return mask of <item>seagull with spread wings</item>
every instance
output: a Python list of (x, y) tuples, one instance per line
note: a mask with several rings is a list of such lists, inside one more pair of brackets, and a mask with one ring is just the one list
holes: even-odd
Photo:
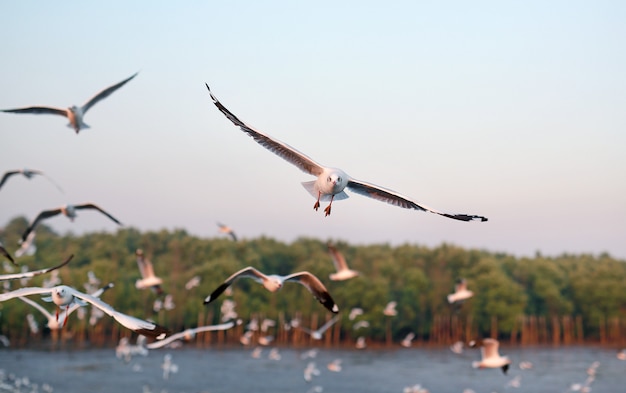
[(218, 297), (234, 282), (240, 278), (251, 278), (260, 283), (271, 292), (275, 292), (282, 288), (284, 282), (296, 282), (307, 288), (320, 303), (330, 311), (334, 313), (338, 313), (338, 307), (323, 284), (317, 277), (310, 273), (305, 271), (294, 273), (286, 276), (276, 275), (266, 275), (252, 267), (247, 267), (235, 273), (230, 277), (208, 296), (204, 299), (204, 305), (213, 301)]
[(139, 73), (136, 73), (128, 78), (99, 92), (80, 107), (75, 105), (65, 109), (61, 108), (44, 106), (36, 106), (12, 109), (0, 110), (1, 112), (24, 114), (50, 114), (63, 116), (68, 118), (69, 122), (68, 127), (73, 128), (77, 135), (82, 130), (90, 127), (84, 123), (83, 118), (86, 113), (93, 105), (106, 98), (118, 89), (135, 77)]
[(28, 169), (24, 168), (26, 169), (12, 170), (5, 172), (5, 173), (0, 181), (0, 189), (4, 184), (10, 177), (14, 175), (21, 174), (28, 179), (30, 179), (36, 175), (40, 175), (43, 176), (51, 182), (57, 189), (63, 193), (63, 191), (51, 178), (46, 175), (41, 171), (32, 169)]
[(359, 272), (349, 268), (345, 259), (343, 255), (335, 246), (330, 243), (328, 243), (327, 247), (333, 261), (334, 267), (335, 265), (336, 272), (330, 274), (329, 278), (334, 281), (340, 281), (347, 280), (354, 277), (359, 275)]
[(301, 329), (310, 335), (312, 339), (317, 340), (321, 340), (325, 332), (340, 319), (340, 315), (337, 315), (331, 319), (319, 328), (315, 330), (311, 330), (307, 328), (303, 327), (301, 327)]
[(53, 267), (43, 269), (35, 271), (30, 271), (0, 275), (0, 281), (14, 280), (16, 279), (31, 278), (43, 274), (53, 271), (62, 267), (69, 263), (73, 256), (74, 255), (70, 255), (64, 262), (60, 264)]
[(450, 218), (463, 221), (488, 221), (484, 216), (464, 214), (449, 214), (428, 207), (396, 192), (373, 184), (355, 179), (351, 177), (341, 169), (325, 167), (294, 148), (255, 129), (240, 120), (217, 100), (207, 84), (210, 96), (216, 106), (229, 120), (261, 145), (297, 167), (303, 171), (316, 177), (316, 180), (302, 183), (305, 188), (316, 200), (314, 207), (316, 211), (320, 206), (320, 201), (329, 201), (329, 205), (324, 210), (326, 216), (330, 215), (332, 201), (349, 198), (343, 189), (347, 188), (356, 193), (403, 208), (421, 211), (426, 211)]
[(235, 321), (231, 321), (226, 323), (216, 325), (202, 326), (185, 330), (181, 332), (172, 335), (163, 340), (157, 341), (151, 343), (146, 345), (146, 348), (151, 349), (156, 349), (164, 347), (170, 344), (175, 341), (181, 340), (190, 341), (195, 337), (197, 333), (211, 331), (227, 330), (235, 326), (238, 323)]
[(142, 249), (136, 249), (136, 259), (139, 270), (142, 278), (137, 280), (135, 285), (137, 289), (141, 289), (152, 288), (156, 294), (160, 295), (164, 292), (160, 286), (163, 282), (161, 278), (155, 275), (154, 270), (152, 263), (149, 259), (145, 258), (144, 253)]
[(7, 293), (0, 294), (0, 302), (6, 301), (13, 298), (40, 294), (47, 294), (48, 296), (43, 298), (44, 301), (51, 301), (57, 305), (56, 317), (58, 318), (59, 308), (65, 308), (66, 312), (63, 327), (67, 322), (67, 311), (75, 303), (82, 305), (90, 304), (112, 317), (119, 323), (125, 327), (136, 332), (136, 333), (161, 339), (165, 337), (168, 333), (167, 329), (154, 323), (137, 318), (117, 311), (112, 307), (98, 298), (81, 292), (71, 287), (64, 285), (59, 285), (52, 288), (32, 287), (21, 288)]
[(90, 209), (97, 210), (119, 225), (123, 224), (110, 214), (98, 206), (92, 203), (83, 203), (85, 204), (75, 205), (67, 204), (57, 208), (40, 212), (38, 216), (34, 219), (24, 233), (22, 234), (21, 241), (26, 241), (30, 232), (34, 230), (38, 223), (43, 220), (57, 215), (62, 214), (69, 218), (72, 222), (77, 215), (76, 210)]
[(506, 356), (501, 356), (498, 351), (499, 345), (499, 341), (492, 338), (485, 338), (485, 339), (470, 342), (470, 347), (480, 347), (481, 353), (481, 361), (474, 361), (471, 365), (475, 368), (501, 368), (504, 374), (506, 374), (510, 364), (511, 364), (511, 360)]
[(467, 289), (467, 284), (466, 279), (460, 278), (455, 285), (455, 292), (451, 294), (447, 295), (448, 303), (453, 304), (453, 303), (462, 302), (472, 297), (473, 296), (473, 292)]

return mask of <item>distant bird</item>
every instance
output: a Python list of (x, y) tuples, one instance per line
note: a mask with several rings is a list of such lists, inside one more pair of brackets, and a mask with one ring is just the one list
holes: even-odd
[(204, 299), (204, 304), (208, 304), (214, 300), (228, 288), (235, 281), (239, 278), (251, 278), (258, 282), (262, 283), (265, 288), (271, 292), (275, 292), (283, 287), (283, 283), (291, 281), (296, 282), (306, 287), (321, 304), (333, 313), (338, 313), (338, 307), (328, 292), (326, 288), (318, 278), (309, 272), (304, 271), (291, 274), (286, 276), (274, 275), (266, 275), (252, 267), (247, 267), (235, 273), (208, 296)]
[[(81, 292), (71, 287), (64, 285), (60, 285), (52, 288), (27, 287), (0, 294), (0, 302), (8, 300), (17, 297), (39, 294), (50, 294), (50, 296), (42, 298), (45, 301), (53, 301), (58, 307), (56, 316), (58, 319), (59, 308), (69, 309), (73, 303), (77, 303), (84, 306), (88, 303), (100, 309), (113, 318), (119, 323), (125, 327), (137, 333), (161, 339), (165, 337), (168, 332), (168, 330), (154, 323), (136, 318), (117, 311), (108, 304), (93, 296)], [(63, 324), (64, 326), (67, 321), (67, 313)]]
[(218, 325), (202, 326), (185, 330), (181, 332), (172, 335), (162, 340), (157, 341), (147, 344), (145, 348), (151, 349), (155, 349), (162, 348), (172, 343), (179, 340), (190, 341), (195, 337), (197, 333), (211, 331), (227, 330), (235, 326), (236, 322), (231, 320), (230, 322)]
[(386, 306), (384, 310), (383, 309), (383, 314), (386, 316), (396, 316), (397, 314), (396, 305), (397, 307), (397, 302), (393, 301), (390, 301)]
[(626, 360), (626, 349), (623, 349), (616, 354), (617, 359), (622, 360)]
[(280, 354), (278, 349), (276, 348), (272, 348), (269, 353), (268, 355), (268, 359), (277, 361), (281, 359), (282, 357)]
[(415, 335), (415, 334), (411, 332), (409, 333), (408, 333), (402, 341), (401, 344), (402, 346), (407, 348), (411, 347), (413, 339), (414, 339)]
[(48, 179), (57, 189), (63, 193), (63, 191), (51, 178), (46, 175), (41, 171), (32, 169), (28, 169), (24, 168), (19, 170), (11, 170), (6, 172), (0, 181), (0, 189), (8, 179), (12, 176), (17, 174), (21, 174), (28, 179), (30, 179), (36, 175), (41, 175)]
[(262, 336), (259, 336), (258, 339), (258, 343), (263, 346), (268, 346), (273, 340), (274, 342), (274, 336), (270, 335), (266, 335)]
[(236, 242), (238, 239), (233, 229), (226, 225), (218, 222), (217, 224), (220, 232), (229, 235), (232, 239), (232, 240)]
[(315, 176), (317, 180), (302, 183), (306, 190), (317, 199), (313, 209), (318, 210), (321, 201), (330, 201), (329, 205), (324, 209), (326, 216), (330, 215), (333, 199), (341, 200), (349, 197), (344, 191), (346, 187), (356, 193), (394, 205), (404, 208), (430, 212), (450, 218), (463, 221), (487, 221), (487, 218), (481, 216), (464, 214), (449, 214), (438, 211), (416, 202), (394, 191), (352, 178), (340, 169), (323, 166), (304, 154), (288, 145), (273, 138), (251, 127), (240, 120), (220, 103), (212, 93), (207, 83), (210, 96), (217, 108), (235, 125), (250, 136), (258, 143), (308, 174)]
[(343, 255), (337, 248), (330, 243), (328, 243), (327, 247), (333, 261), (336, 273), (331, 273), (329, 277), (334, 281), (341, 281), (349, 279), (359, 275), (359, 272), (350, 269), (347, 264)]
[(349, 320), (353, 320), (357, 317), (363, 314), (363, 312), (364, 312), (362, 308), (361, 308), (356, 307), (352, 308), (349, 314)]
[(87, 124), (84, 123), (83, 118), (86, 113), (93, 105), (106, 98), (115, 91), (134, 78), (139, 73), (135, 73), (134, 75), (122, 81), (103, 90), (90, 99), (81, 107), (75, 106), (75, 105), (65, 109), (53, 107), (39, 106), (1, 110), (3, 112), (24, 114), (22, 113), (37, 114), (51, 114), (64, 116), (68, 118), (69, 122), (68, 127), (73, 128), (77, 135), (81, 129), (90, 128)]
[(467, 289), (467, 283), (465, 279), (459, 279), (455, 286), (455, 292), (447, 296), (448, 303), (453, 304), (453, 303), (462, 302), (472, 297), (473, 296), (473, 292)]
[(462, 341), (457, 341), (451, 345), (450, 348), (451, 351), (456, 354), (462, 354), (464, 349), (464, 342)]
[(199, 286), (201, 278), (197, 275), (193, 277), (185, 284), (185, 289), (188, 290), (190, 290), (195, 287)]
[(60, 264), (53, 267), (43, 269), (35, 271), (15, 273), (0, 275), (0, 281), (13, 280), (15, 279), (30, 278), (53, 271), (62, 267), (69, 263), (73, 257), (72, 253), (65, 261)]
[(477, 341), (469, 342), (471, 347), (479, 346), (481, 350), (481, 361), (476, 361), (471, 364), (475, 368), (501, 368), (504, 374), (506, 374), (510, 364), (511, 364), (511, 360), (505, 356), (501, 356), (498, 351), (499, 345), (499, 341), (492, 338), (487, 338)]
[(365, 320), (363, 320), (356, 322), (353, 326), (353, 330), (357, 330), (363, 328), (367, 328), (371, 325), (370, 324), (369, 322)]
[(177, 373), (178, 371), (178, 365), (174, 364), (172, 361), (172, 357), (170, 354), (166, 354), (165, 356), (164, 354), (164, 360), (161, 366), (163, 370), (163, 379), (167, 380), (168, 379), (169, 379), (170, 374)]
[(341, 361), (342, 363), (341, 359), (335, 359), (327, 365), (328, 370), (334, 372), (339, 372), (342, 370)]
[(134, 355), (147, 356), (149, 352), (145, 346), (146, 337), (142, 335), (137, 336), (136, 345), (131, 345), (128, 337), (122, 337), (119, 342), (116, 348), (116, 358), (123, 359), (125, 363), (131, 362), (130, 361)]
[[(34, 301), (29, 298), (20, 296), (19, 299), (28, 304), (32, 306), (38, 310), (46, 317), (47, 321), (47, 327), (52, 330), (57, 330), (62, 328), (62, 326), (59, 322), (59, 318), (51, 313), (41, 305)], [(77, 303), (73, 303), (70, 307), (66, 308), (61, 314), (61, 320), (65, 321), (72, 313), (81, 307), (81, 304)], [(110, 283), (105, 286), (92, 293), (91, 292), (91, 296), (98, 298), (107, 290), (113, 287), (113, 283)]]
[(262, 348), (258, 347), (255, 347), (252, 352), (251, 355), (251, 357), (259, 359), (262, 352)]
[(306, 367), (304, 371), (304, 378), (306, 382), (310, 382), (314, 376), (318, 376), (320, 375), (320, 371), (316, 366), (315, 362), (309, 362)]
[(315, 330), (311, 330), (307, 328), (301, 327), (301, 329), (307, 333), (315, 340), (321, 340), (324, 333), (334, 324), (340, 319), (340, 315), (337, 315), (331, 319), (319, 328)]
[(36, 235), (36, 231), (31, 231), (28, 235), (25, 241), (21, 242), (20, 248), (15, 251), (15, 258), (19, 258), (25, 255), (31, 256), (35, 254), (37, 248), (34, 242)]
[(72, 222), (76, 216), (76, 210), (93, 209), (99, 211), (117, 224), (122, 226), (122, 223), (105, 211), (93, 203), (85, 203), (80, 205), (73, 205), (67, 204), (55, 209), (42, 211), (31, 223), (24, 233), (22, 234), (21, 241), (26, 241), (30, 232), (34, 230), (37, 225), (40, 221), (57, 215), (62, 214), (69, 218)]
[(253, 336), (253, 332), (248, 330), (240, 337), (240, 342), (241, 344), (246, 346), (250, 344), (252, 336)]
[(164, 292), (160, 286), (163, 282), (161, 278), (155, 275), (152, 263), (149, 259), (145, 258), (144, 253), (142, 249), (138, 249), (135, 251), (137, 264), (142, 278), (137, 280), (135, 285), (137, 289), (142, 289), (151, 288), (159, 295)]
[(367, 345), (365, 339), (365, 337), (361, 336), (359, 336), (356, 341), (355, 347), (358, 349), (365, 349)]
[(18, 266), (17, 265), (14, 259), (6, 249), (0, 243), (0, 255), (4, 256), (7, 259), (16, 266)]

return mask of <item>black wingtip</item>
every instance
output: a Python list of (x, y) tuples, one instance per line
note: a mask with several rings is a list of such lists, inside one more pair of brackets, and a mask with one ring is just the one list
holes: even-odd
[(504, 374), (506, 375), (509, 368), (509, 364), (506, 364), (501, 367), (501, 368)]
[(210, 303), (213, 301), (223, 293), (230, 284), (226, 283), (223, 283), (215, 290), (208, 296), (205, 299), (203, 303), (205, 305)]

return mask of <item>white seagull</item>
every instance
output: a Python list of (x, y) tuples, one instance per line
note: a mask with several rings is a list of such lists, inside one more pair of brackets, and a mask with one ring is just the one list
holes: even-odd
[(459, 279), (455, 285), (455, 292), (451, 294), (447, 295), (448, 303), (452, 304), (457, 302), (461, 302), (470, 298), (473, 296), (473, 292), (467, 289), (467, 283), (465, 279)]
[(331, 319), (318, 329), (316, 330), (311, 330), (307, 328), (301, 327), (302, 330), (311, 335), (311, 337), (315, 340), (321, 340), (324, 333), (334, 324), (340, 319), (340, 315), (337, 315)]
[(37, 106), (21, 108), (1, 110), (3, 112), (24, 114), (22, 113), (37, 114), (51, 114), (64, 116), (68, 118), (69, 122), (68, 127), (73, 128), (77, 135), (81, 129), (90, 128), (87, 124), (84, 123), (83, 118), (87, 111), (95, 104), (104, 99), (135, 77), (139, 73), (135, 73), (134, 75), (122, 81), (103, 90), (90, 99), (81, 107), (75, 106), (75, 105), (65, 109), (61, 108), (42, 106)]
[[(42, 313), (46, 317), (47, 321), (47, 327), (52, 330), (57, 330), (62, 328), (62, 326), (59, 322), (59, 318), (51, 313), (41, 305), (34, 301), (29, 298), (21, 296), (17, 298), (34, 307)], [(60, 318), (61, 320), (65, 321), (69, 315), (82, 306), (78, 303), (73, 303), (71, 306), (62, 311)], [(110, 283), (105, 286), (92, 293), (90, 295), (98, 298), (108, 289), (114, 287), (113, 283)]]
[(119, 225), (123, 225), (121, 222), (98, 206), (92, 203), (83, 203), (85, 204), (75, 205), (67, 204), (57, 208), (43, 211), (34, 219), (26, 230), (22, 235), (21, 240), (22, 242), (26, 241), (30, 232), (34, 230), (38, 223), (42, 220), (61, 214), (65, 215), (67, 217), (72, 221), (76, 218), (76, 210), (93, 209), (100, 212)]
[(404, 208), (430, 212), (450, 218), (463, 221), (488, 221), (482, 216), (463, 214), (448, 214), (430, 208), (396, 192), (373, 184), (355, 179), (346, 174), (342, 169), (325, 167), (294, 148), (251, 127), (240, 120), (220, 103), (212, 93), (207, 83), (206, 85), (209, 93), (215, 105), (230, 121), (254, 139), (255, 141), (305, 172), (316, 177), (316, 180), (301, 183), (316, 200), (314, 207), (316, 211), (320, 206), (320, 201), (330, 201), (328, 206), (324, 210), (326, 216), (330, 215), (333, 199), (341, 200), (349, 197), (344, 191), (346, 187), (352, 191), (371, 198)]
[(184, 330), (184, 331), (174, 334), (162, 340), (153, 342), (146, 345), (146, 348), (151, 349), (157, 349), (166, 346), (175, 341), (180, 340), (190, 341), (195, 337), (197, 333), (211, 331), (226, 330), (231, 328), (236, 325), (236, 321), (230, 321), (230, 322), (222, 324), (217, 325), (203, 326)]
[(12, 170), (5, 172), (5, 173), (0, 181), (0, 189), (4, 184), (10, 177), (14, 175), (21, 174), (28, 179), (30, 179), (36, 175), (41, 175), (48, 179), (52, 184), (56, 186), (59, 191), (64, 192), (51, 178), (46, 175), (41, 171), (32, 169), (28, 169), (24, 168), (19, 170)]
[(135, 285), (137, 289), (142, 289), (151, 288), (159, 295), (163, 293), (161, 286), (163, 280), (155, 275), (153, 266), (151, 261), (144, 257), (144, 253), (142, 249), (136, 249), (136, 259), (139, 270), (142, 278), (137, 280)]
[(492, 338), (486, 338), (478, 342), (470, 342), (471, 347), (480, 346), (482, 361), (475, 361), (471, 364), (475, 368), (501, 368), (504, 374), (506, 374), (510, 364), (511, 364), (511, 360), (505, 356), (501, 356), (498, 351), (499, 345), (499, 341)]
[(331, 273), (329, 278), (334, 281), (341, 281), (349, 279), (359, 275), (359, 272), (350, 269), (347, 264), (343, 255), (337, 248), (330, 243), (327, 244), (328, 251), (332, 258), (336, 273)]
[[(52, 288), (30, 287), (21, 288), (7, 293), (0, 294), (0, 303), (13, 298), (38, 294), (50, 294), (50, 296), (42, 298), (45, 301), (53, 301), (59, 308), (63, 307), (67, 310), (75, 303), (82, 305), (90, 304), (100, 309), (107, 314), (112, 317), (119, 323), (127, 328), (136, 332), (136, 333), (161, 339), (168, 333), (168, 330), (154, 323), (136, 318), (117, 311), (109, 305), (96, 297), (83, 293), (71, 287), (64, 285), (60, 285)], [(67, 321), (67, 313), (63, 324), (64, 326)], [(57, 318), (60, 309), (57, 309)]]
[(74, 255), (70, 255), (64, 262), (56, 266), (35, 271), (29, 271), (25, 272), (15, 273), (0, 275), (0, 281), (4, 281), (17, 279), (30, 278), (43, 274), (53, 271), (62, 267), (69, 263), (73, 256)]
[(251, 278), (258, 282), (262, 283), (265, 288), (271, 292), (275, 292), (281, 288), (285, 282), (291, 281), (296, 282), (306, 287), (321, 304), (333, 313), (338, 313), (338, 307), (328, 292), (326, 288), (318, 278), (309, 272), (304, 271), (291, 274), (286, 276), (274, 275), (266, 275), (252, 267), (247, 267), (235, 273), (208, 296), (204, 299), (204, 304), (208, 304), (214, 300), (229, 287), (235, 281), (239, 278)]
[(390, 317), (398, 315), (397, 314), (397, 309), (396, 311), (397, 302), (395, 301), (390, 301), (385, 307), (384, 311), (383, 309), (383, 314), (386, 316), (390, 316)]

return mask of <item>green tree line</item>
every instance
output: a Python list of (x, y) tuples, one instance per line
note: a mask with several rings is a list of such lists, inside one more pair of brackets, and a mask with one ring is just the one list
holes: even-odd
[[(411, 331), (424, 343), (432, 339), (442, 327), (441, 321), (460, 321), (466, 335), (509, 337), (521, 335), (525, 316), (535, 318), (549, 325), (566, 317), (578, 321), (577, 334), (587, 342), (606, 339), (608, 328), (613, 329), (612, 337), (626, 338), (626, 262), (607, 255), (566, 255), (547, 257), (538, 254), (529, 259), (481, 250), (469, 250), (447, 244), (432, 248), (411, 244), (392, 246), (388, 244), (352, 245), (342, 241), (334, 241), (335, 246), (343, 253), (350, 267), (362, 274), (348, 281), (332, 281), (327, 277), (335, 270), (327, 250), (327, 240), (303, 238), (287, 243), (264, 237), (234, 241), (226, 237), (200, 238), (189, 234), (184, 230), (141, 232), (133, 228), (120, 229), (116, 233), (58, 234), (42, 223), (37, 229), (36, 254), (18, 259), (19, 263), (33, 269), (53, 266), (74, 253), (72, 262), (58, 272), (62, 283), (83, 291), (88, 272), (93, 271), (103, 284), (113, 282), (115, 287), (103, 295), (102, 299), (124, 313), (157, 321), (175, 332), (201, 324), (220, 323), (220, 306), (225, 296), (206, 306), (202, 302), (224, 279), (243, 267), (252, 266), (266, 273), (287, 274), (305, 269), (318, 276), (326, 286), (341, 310), (340, 338), (355, 337), (347, 314), (355, 306), (365, 311), (358, 319), (370, 321), (366, 333), (373, 342), (398, 341)], [(305, 326), (313, 320), (322, 324), (329, 314), (302, 286), (287, 284), (280, 292), (270, 293), (253, 280), (238, 280), (229, 299), (236, 301), (236, 311), (245, 324), (254, 315), (288, 319), (300, 316)], [(173, 296), (176, 308), (157, 312), (151, 307), (157, 295), (151, 291), (135, 289), (135, 282), (140, 276), (134, 256), (139, 247), (152, 262), (156, 273), (163, 278), (163, 291)], [(28, 334), (26, 314), (31, 313), (43, 321), (33, 308), (16, 299), (0, 303), (0, 334), (21, 337)], [(0, 239), (11, 253), (28, 223), (24, 217), (10, 220), (0, 235)], [(460, 306), (450, 306), (446, 298), (458, 278), (465, 278), (474, 296)], [(397, 301), (397, 317), (385, 317), (382, 312), (388, 301)], [(118, 331), (113, 320), (105, 317), (99, 323), (104, 331)], [(190, 290), (185, 289), (185, 283), (195, 276), (201, 277), (200, 285)], [(28, 286), (39, 286), (47, 276), (38, 276), (29, 281)], [(10, 289), (20, 288), (19, 281), (11, 281)], [(76, 316), (72, 315), (67, 325), (71, 328)]]

